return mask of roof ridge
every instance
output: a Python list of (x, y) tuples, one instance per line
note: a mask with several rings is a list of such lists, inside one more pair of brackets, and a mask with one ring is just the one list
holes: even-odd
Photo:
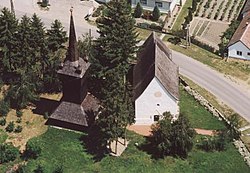
[(243, 43), (245, 42), (241, 39), (244, 39), (244, 37), (249, 28), (250, 23), (248, 22), (246, 22), (246, 25), (248, 26), (246, 26), (242, 35), (240, 39)]

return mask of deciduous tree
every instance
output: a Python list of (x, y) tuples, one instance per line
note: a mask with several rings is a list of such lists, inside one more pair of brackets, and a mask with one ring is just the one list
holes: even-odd
[(172, 118), (169, 112), (168, 113), (164, 113), (164, 118), (158, 122), (154, 127), (153, 125), (152, 134), (152, 143), (156, 148), (160, 157), (164, 157), (166, 155), (171, 155), (178, 156), (184, 158), (186, 158), (189, 151), (192, 149), (194, 136), (195, 136), (195, 132), (194, 129), (192, 129), (188, 120), (184, 115), (180, 114), (178, 119), (177, 120), (172, 122)]

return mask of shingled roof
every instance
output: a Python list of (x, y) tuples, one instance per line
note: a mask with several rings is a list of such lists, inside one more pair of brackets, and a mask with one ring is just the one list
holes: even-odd
[(60, 104), (52, 114), (50, 117), (50, 119), (68, 123), (75, 124), (82, 126), (88, 126), (88, 119), (90, 119), (88, 112), (97, 112), (99, 108), (99, 101), (94, 97), (90, 94), (88, 94), (85, 98), (82, 104), (77, 104), (70, 102), (62, 101)]
[(138, 55), (138, 61), (134, 68), (133, 76), (134, 96), (135, 101), (143, 92), (155, 76), (158, 79), (166, 90), (175, 98), (179, 101), (179, 85), (178, 66), (172, 61), (171, 56), (171, 50), (167, 48), (167, 46), (158, 38), (154, 32), (148, 37), (148, 38), (143, 45)]
[(250, 0), (247, 0), (244, 5), (243, 10), (242, 8), (241, 14), (243, 14), (249, 11), (250, 11)]
[(227, 47), (228, 47), (240, 41), (241, 42), (247, 47), (250, 48), (250, 26), (249, 28), (250, 22), (250, 12), (247, 12), (246, 16), (243, 18), (241, 22), (231, 39), (230, 42), (229, 42)]

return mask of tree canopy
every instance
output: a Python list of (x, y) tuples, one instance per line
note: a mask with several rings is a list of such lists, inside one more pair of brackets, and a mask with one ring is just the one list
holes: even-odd
[(192, 129), (188, 120), (184, 115), (180, 114), (177, 120), (173, 121), (170, 113), (166, 112), (165, 114), (164, 112), (164, 118), (157, 123), (157, 124), (153, 126), (152, 131), (152, 145), (156, 148), (159, 157), (163, 157), (166, 155), (171, 155), (178, 156), (183, 158), (187, 158), (188, 152), (192, 150), (193, 144), (193, 140), (195, 136), (195, 132), (194, 129)]
[(91, 63), (92, 63), (91, 68), (92, 80), (98, 83), (99, 88), (94, 90), (99, 90), (98, 96), (101, 101), (102, 107), (101, 113), (98, 117), (98, 123), (105, 136), (104, 142), (117, 140), (120, 137), (124, 136), (127, 125), (132, 123), (134, 121), (131, 97), (130, 84), (126, 77), (130, 68), (130, 62), (134, 61), (137, 48), (137, 34), (134, 27), (135, 21), (131, 14), (131, 8), (126, 0), (111, 0), (107, 5), (107, 9), (98, 20), (97, 26), (100, 36), (93, 44), (93, 55), (90, 59)]
[(43, 23), (39, 17), (35, 14), (30, 18), (25, 15), (18, 21), (13, 13), (10, 12), (7, 8), (3, 8), (1, 12), (0, 19), (0, 68), (1, 76), (3, 76), (3, 82), (8, 84), (9, 88), (5, 94), (4, 100), (11, 103), (11, 105), (18, 109), (26, 107), (29, 102), (37, 98), (38, 94), (42, 92), (50, 92), (57, 91), (60, 86), (59, 80), (56, 72), (62, 56), (60, 52), (62, 51), (63, 45), (67, 41), (66, 34), (61, 24), (57, 19), (52, 25), (50, 30), (46, 30)]

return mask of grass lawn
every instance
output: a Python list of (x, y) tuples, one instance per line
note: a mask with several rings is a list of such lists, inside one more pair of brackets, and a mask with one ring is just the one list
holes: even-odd
[(182, 23), (183, 25), (186, 15), (187, 17), (188, 12), (188, 8), (192, 6), (192, 0), (186, 0), (185, 4), (183, 5), (182, 9), (179, 14), (175, 22), (173, 27), (172, 28), (173, 31), (176, 31), (181, 29), (182, 27)]
[(64, 173), (100, 172), (115, 172), (119, 173), (136, 172), (136, 173), (143, 172), (172, 172), (176, 173), (180, 172), (191, 173), (196, 172), (203, 173), (225, 172), (230, 173), (239, 172), (244, 173), (250, 171), (250, 169), (245, 163), (237, 151), (232, 144), (228, 144), (227, 150), (222, 152), (207, 153), (194, 148), (187, 159), (188, 160), (183, 160), (171, 157), (167, 157), (164, 159), (154, 160), (148, 153), (137, 148), (134, 144), (137, 142), (140, 144), (144, 143), (145, 139), (141, 136), (133, 133), (129, 133), (130, 142), (128, 147), (121, 157), (116, 157), (108, 156), (98, 162), (93, 162), (91, 155), (87, 154), (84, 147), (79, 140), (82, 134), (69, 131), (52, 128), (49, 128), (47, 132), (39, 137), (32, 139), (38, 143), (36, 144), (42, 147), (42, 154), (38, 159), (29, 161), (26, 168), (28, 172), (32, 172), (38, 164), (42, 165), (48, 173), (52, 172), (55, 169), (56, 165), (62, 165)]
[(187, 49), (184, 48), (178, 45), (170, 44), (172, 43), (167, 42), (168, 38), (172, 37), (174, 37), (170, 35), (166, 35), (163, 40), (166, 44), (167, 43), (170, 48), (178, 52), (182, 53), (199, 61), (226, 75), (229, 75), (236, 78), (236, 79), (240, 79), (245, 82), (248, 81), (248, 85), (250, 85), (250, 75), (249, 77), (250, 71), (250, 62), (248, 61), (243, 61), (231, 59), (230, 58), (227, 62), (224, 60), (219, 56), (199, 47), (193, 44)]
[(8, 137), (7, 133), (3, 130), (1, 128), (0, 131), (0, 144), (4, 143)]
[[(153, 31), (149, 30), (136, 27), (136, 31), (139, 33), (138, 38), (138, 39), (142, 40), (146, 40), (151, 34)], [(160, 32), (156, 32), (157, 36), (159, 36), (163, 33)]]
[(180, 88), (181, 95), (180, 104), (180, 112), (187, 116), (193, 128), (200, 128), (210, 130), (216, 130), (225, 129), (225, 124), (221, 121), (217, 121), (219, 120), (215, 117), (202, 106), (190, 95), (181, 87)]
[[(216, 108), (227, 117), (229, 117), (235, 113), (231, 108), (224, 104), (219, 102), (217, 98), (211, 93), (209, 92), (205, 89), (196, 84), (191, 80), (183, 76), (181, 77), (187, 82), (189, 86), (195, 90), (201, 95), (205, 98)], [(239, 115), (240, 123), (240, 127), (244, 127), (245, 126), (250, 125), (250, 123)]]

